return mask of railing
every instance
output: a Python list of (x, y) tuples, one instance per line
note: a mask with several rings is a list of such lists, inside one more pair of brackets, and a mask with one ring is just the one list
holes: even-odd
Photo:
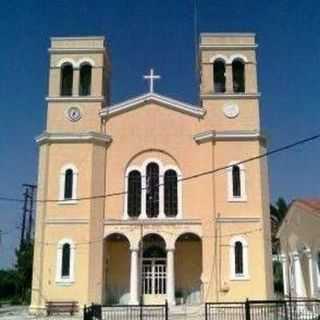
[(230, 302), (216, 303), (205, 303), (205, 319), (208, 320), (307, 320), (320, 319), (320, 300), (311, 300), (306, 300), (250, 300), (250, 301), (234, 303)]
[(83, 317), (84, 320), (148, 320), (168, 320), (168, 306), (166, 302), (164, 305), (101, 305), (93, 304), (90, 306), (84, 308)]

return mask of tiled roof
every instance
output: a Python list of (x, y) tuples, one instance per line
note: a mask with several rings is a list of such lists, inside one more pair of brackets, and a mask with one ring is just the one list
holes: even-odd
[(295, 202), (300, 203), (316, 211), (320, 214), (320, 198), (299, 198), (301, 199), (296, 199)]

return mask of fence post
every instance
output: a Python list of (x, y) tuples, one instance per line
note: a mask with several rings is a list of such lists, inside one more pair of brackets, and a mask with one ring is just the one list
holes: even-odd
[(168, 303), (166, 299), (165, 302), (165, 320), (168, 320)]
[(139, 310), (140, 310), (139, 314), (140, 318), (139, 316), (140, 320), (143, 320), (143, 305), (141, 300), (140, 299)]
[(251, 317), (250, 312), (250, 303), (248, 298), (247, 297), (245, 304), (245, 318), (246, 320), (250, 320)]
[(208, 320), (208, 315), (207, 308), (208, 306), (206, 301), (205, 306), (205, 320)]

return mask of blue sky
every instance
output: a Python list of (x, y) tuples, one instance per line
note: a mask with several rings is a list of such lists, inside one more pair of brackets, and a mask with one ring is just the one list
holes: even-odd
[[(112, 77), (112, 101), (117, 102), (145, 92), (147, 87), (141, 76), (152, 66), (162, 77), (156, 87), (158, 92), (187, 102), (195, 103), (197, 94), (194, 60), (193, 0), (149, 0), (131, 1), (127, 0), (53, 1), (12, 0), (1, 3), (0, 18), (1, 45), (0, 56), (1, 65), (0, 90), (0, 195), (22, 197), (22, 183), (36, 183), (37, 148), (33, 138), (44, 130), (46, 111), (45, 97), (47, 92), (49, 36), (62, 36), (106, 35), (111, 47), (113, 72)], [(318, 76), (320, 68), (320, 5), (318, 1), (225, 1), (199, 0), (199, 32), (253, 32), (257, 33), (259, 84), (261, 96), (262, 125), (269, 139), (269, 148), (274, 148), (300, 138), (320, 132), (320, 105), (319, 101), (320, 83)], [(320, 140), (273, 157), (269, 161), (271, 194), (273, 199), (282, 196), (289, 200), (298, 197), (319, 195), (320, 189), (317, 169), (320, 153)], [(0, 268), (12, 264), (19, 231), (17, 227), (21, 214), (21, 204), (0, 202), (0, 228), (5, 232), (0, 247)]]

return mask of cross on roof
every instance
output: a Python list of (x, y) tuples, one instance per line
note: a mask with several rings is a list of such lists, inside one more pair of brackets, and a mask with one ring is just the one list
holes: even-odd
[(148, 75), (144, 75), (144, 79), (149, 80), (150, 82), (149, 87), (150, 85), (150, 89), (149, 89), (151, 93), (154, 92), (154, 80), (157, 80), (161, 78), (161, 76), (159, 75), (155, 75), (154, 72), (153, 68), (150, 69), (150, 74)]

